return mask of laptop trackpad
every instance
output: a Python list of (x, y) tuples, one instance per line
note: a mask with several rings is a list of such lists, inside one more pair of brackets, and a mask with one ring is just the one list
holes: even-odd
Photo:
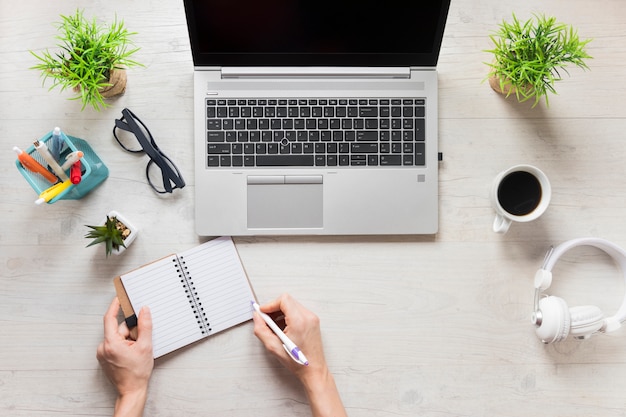
[(277, 176), (249, 176), (247, 190), (247, 212), (248, 228), (323, 228), (323, 183), (322, 176)]

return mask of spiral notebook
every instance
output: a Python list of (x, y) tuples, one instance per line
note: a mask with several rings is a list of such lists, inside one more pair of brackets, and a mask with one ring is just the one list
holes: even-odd
[(219, 237), (196, 247), (155, 261), (115, 278), (114, 283), (127, 324), (133, 329), (136, 324), (136, 313), (144, 306), (150, 307), (153, 320), (153, 357), (157, 358), (251, 319), (252, 315), (251, 300), (255, 299), (253, 292), (231, 237)]

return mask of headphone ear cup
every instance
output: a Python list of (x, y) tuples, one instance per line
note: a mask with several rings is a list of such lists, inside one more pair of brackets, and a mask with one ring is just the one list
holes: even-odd
[(565, 339), (569, 333), (571, 321), (570, 312), (565, 301), (561, 298), (553, 296), (549, 296), (539, 300), (538, 307), (542, 317), (541, 324), (536, 330), (537, 335), (543, 343), (551, 343), (560, 341)]
[(586, 338), (603, 327), (604, 323), (604, 315), (598, 307), (590, 305), (585, 306), (577, 306), (570, 308), (571, 325), (570, 334), (575, 337), (582, 338)]

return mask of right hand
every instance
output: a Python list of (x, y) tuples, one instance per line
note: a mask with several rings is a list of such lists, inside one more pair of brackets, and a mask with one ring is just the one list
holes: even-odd
[(284, 294), (275, 300), (260, 306), (261, 311), (270, 315), (277, 312), (282, 312), (285, 317), (286, 326), (283, 331), (300, 349), (306, 356), (309, 362), (308, 366), (301, 365), (292, 360), (285, 350), (281, 341), (266, 324), (258, 313), (254, 312), (254, 332), (264, 345), (283, 365), (297, 376), (305, 384), (307, 379), (318, 377), (327, 372), (327, 366), (323, 351), (319, 318), (313, 313), (304, 307), (288, 294)]

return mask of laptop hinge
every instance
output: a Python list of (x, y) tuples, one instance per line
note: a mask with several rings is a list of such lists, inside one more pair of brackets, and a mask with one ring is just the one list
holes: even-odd
[(221, 78), (252, 78), (256, 79), (277, 78), (366, 78), (410, 78), (410, 67), (301, 67), (222, 67), (221, 72)]

